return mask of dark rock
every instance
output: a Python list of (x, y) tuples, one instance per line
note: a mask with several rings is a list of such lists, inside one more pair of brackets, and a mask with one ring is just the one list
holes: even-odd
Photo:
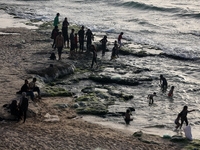
[(90, 79), (97, 82), (104, 83), (115, 83), (125, 85), (135, 86), (139, 85), (139, 84), (138, 80), (134, 79), (128, 79), (130, 78), (126, 79), (119, 78), (121, 79), (117, 78), (119, 79), (115, 78), (112, 78), (108, 76), (98, 75), (96, 76), (92, 75), (88, 78)]
[(35, 68), (32, 70), (30, 70), (26, 71), (30, 74), (35, 74), (45, 78), (46, 81), (51, 81), (57, 78), (58, 78), (74, 73), (75, 66), (73, 65), (65, 64), (61, 63), (63, 64), (57, 64), (59, 63), (56, 64), (55, 63), (53, 67), (49, 67), (44, 69), (39, 69), (42, 67), (36, 68)]
[(136, 132), (132, 135), (135, 137), (142, 137), (143, 133), (142, 131), (137, 131), (139, 132)]

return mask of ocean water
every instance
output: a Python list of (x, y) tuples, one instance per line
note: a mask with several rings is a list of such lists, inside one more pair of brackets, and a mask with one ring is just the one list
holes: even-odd
[[(71, 24), (83, 25), (95, 32), (105, 32), (109, 33), (110, 37), (116, 39), (120, 32), (124, 32), (124, 38), (131, 43), (141, 45), (146, 45), (162, 51), (167, 54), (181, 58), (185, 58), (184, 60), (180, 60), (167, 57), (148, 57), (140, 58), (132, 56), (121, 56), (118, 60), (126, 64), (130, 64), (139, 67), (149, 68), (152, 72), (147, 72), (154, 80), (151, 85), (142, 85), (134, 87), (124, 86), (119, 86), (119, 88), (127, 93), (134, 93), (134, 101), (124, 104), (119, 104), (110, 108), (110, 112), (119, 109), (119, 105), (124, 108), (128, 105), (135, 105), (136, 111), (133, 115), (134, 119), (130, 128), (159, 132), (163, 134), (171, 133), (174, 127), (174, 120), (184, 105), (188, 105), (189, 109), (197, 109), (187, 116), (191, 124), (194, 137), (200, 139), (200, 103), (200, 70), (199, 66), (200, 62), (200, 4), (198, 0), (137, 0), (133, 1), (129, 0), (33, 0), (0, 0), (0, 7), (7, 13), (11, 13), (23, 19), (36, 19), (44, 21), (49, 21), (54, 19), (57, 12), (61, 13), (60, 20), (61, 22), (66, 16)], [(170, 100), (166, 95), (166, 93), (162, 93), (158, 84), (158, 78), (161, 73), (165, 76), (170, 84), (175, 86), (174, 97)], [(146, 96), (156, 90), (159, 96), (155, 98), (155, 106), (149, 107), (147, 103)], [(114, 118), (110, 117), (105, 120), (119, 126), (124, 126), (121, 122), (122, 118)], [(163, 127), (157, 129), (158, 124)]]

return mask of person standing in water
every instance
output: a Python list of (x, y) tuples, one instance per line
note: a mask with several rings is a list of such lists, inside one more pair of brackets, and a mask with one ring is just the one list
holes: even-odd
[(186, 123), (186, 126), (188, 126), (188, 123), (187, 114), (193, 111), (196, 111), (194, 109), (190, 111), (188, 111), (188, 107), (186, 106), (184, 106), (183, 109), (179, 114), (179, 116), (181, 120), (180, 128), (180, 130), (184, 122)]
[(121, 41), (123, 33), (124, 32), (121, 32), (118, 37), (118, 40), (119, 48), (123, 47), (122, 46), (122, 42)]
[(131, 113), (130, 115), (130, 111), (131, 110), (127, 109), (125, 114), (124, 119), (127, 125), (131, 123), (129, 122), (134, 120), (130, 117)]
[(162, 75), (160, 75), (160, 82), (161, 88), (164, 89), (162, 90), (167, 89), (168, 84), (166, 78)]
[(169, 97), (173, 96), (174, 86), (172, 86), (168, 94)]
[(157, 96), (155, 92), (153, 94), (149, 94), (147, 98), (148, 100), (149, 98), (149, 104), (153, 104), (154, 102), (154, 101), (153, 97), (156, 96)]

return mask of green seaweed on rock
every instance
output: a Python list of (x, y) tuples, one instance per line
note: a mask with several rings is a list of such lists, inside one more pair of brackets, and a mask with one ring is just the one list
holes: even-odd
[(63, 88), (53, 87), (47, 87), (43, 89), (43, 92), (42, 96), (52, 97), (59, 96), (64, 96), (68, 97), (73, 96), (73, 93), (68, 91)]

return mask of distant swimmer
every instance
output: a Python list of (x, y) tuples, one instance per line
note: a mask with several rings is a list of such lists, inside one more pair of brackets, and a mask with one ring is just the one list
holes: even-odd
[(131, 113), (130, 115), (130, 109), (127, 109), (125, 115), (124, 119), (127, 125), (131, 122), (129, 121), (133, 121), (134, 120), (130, 117)]
[(186, 106), (184, 106), (182, 111), (180, 112), (178, 116), (181, 120), (181, 124), (178, 126), (180, 126), (180, 130), (184, 122), (186, 123), (186, 126), (188, 126), (188, 123), (187, 114), (193, 111), (196, 111), (194, 109), (190, 111), (188, 111), (188, 107)]
[(174, 86), (172, 86), (168, 94), (169, 97), (173, 96)]
[(155, 92), (153, 94), (149, 94), (147, 98), (148, 100), (149, 98), (149, 104), (153, 104), (154, 102), (154, 101), (153, 97), (156, 96), (157, 96)]
[(162, 89), (167, 89), (168, 83), (167, 85), (167, 81), (165, 77), (162, 76), (164, 75), (160, 75), (160, 84)]

